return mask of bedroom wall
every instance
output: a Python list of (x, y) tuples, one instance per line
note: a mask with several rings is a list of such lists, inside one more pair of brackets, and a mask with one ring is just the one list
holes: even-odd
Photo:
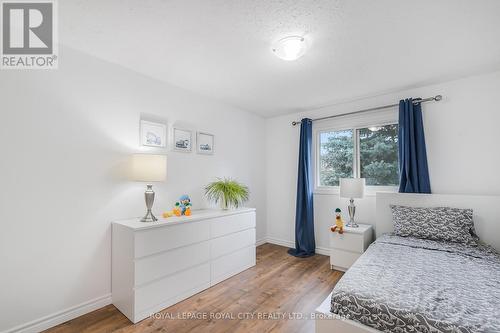
[(210, 132), (216, 135), (215, 156), (151, 150), (168, 154), (168, 174), (166, 182), (155, 185), (156, 197), (155, 212), (171, 209), (180, 194), (190, 193), (195, 208), (207, 207), (202, 189), (205, 184), (216, 177), (231, 176), (249, 185), (251, 192), (250, 206), (257, 207), (257, 239), (265, 236), (265, 180), (264, 149), (265, 121), (260, 117), (199, 96), (67, 48), (60, 49), (60, 69), (53, 71), (0, 71), (1, 120), (0, 125), (0, 150), (2, 154), (0, 166), (0, 260), (2, 267), (0, 275), (0, 332), (31, 322), (31, 330), (41, 329), (110, 302), (111, 283), (110, 276), (110, 221), (142, 215), (145, 209), (143, 196), (145, 184), (128, 181), (122, 171), (131, 153), (139, 151), (139, 121), (141, 113), (188, 128)]
[[(266, 121), (268, 133), (267, 141), (273, 144), (267, 146), (267, 196), (270, 203), (267, 213), (267, 236), (270, 241), (287, 246), (294, 246), (294, 227), (299, 127), (291, 127), (290, 122), (305, 117), (313, 118), (352, 111), (376, 106), (395, 103), (402, 98), (411, 97), (427, 97), (442, 93), (444, 99), (438, 103), (427, 103), (423, 108), (432, 191), (436, 193), (455, 194), (500, 195), (500, 179), (497, 175), (500, 158), (498, 151), (498, 125), (500, 121), (500, 109), (497, 99), (500, 88), (500, 71), (489, 74), (466, 78), (445, 83), (427, 86), (354, 101), (307, 112), (271, 118)], [(314, 194), (316, 242), (319, 252), (326, 253), (329, 243), (329, 226), (333, 219), (333, 209), (347, 206), (346, 200), (340, 200), (337, 195)], [(357, 201), (357, 215), (359, 222), (375, 224), (375, 195), (370, 195)]]

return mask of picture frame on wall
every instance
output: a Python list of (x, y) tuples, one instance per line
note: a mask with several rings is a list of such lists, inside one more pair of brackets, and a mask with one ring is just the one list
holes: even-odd
[(215, 137), (213, 134), (202, 132), (197, 132), (197, 153), (201, 154), (212, 155), (214, 154)]
[(173, 133), (173, 150), (175, 151), (186, 152), (191, 152), (192, 150), (192, 131), (186, 129), (176, 128), (174, 126)]
[(167, 124), (149, 121), (145, 120), (140, 120), (140, 142), (142, 146), (154, 147), (161, 148), (165, 148), (167, 145)]

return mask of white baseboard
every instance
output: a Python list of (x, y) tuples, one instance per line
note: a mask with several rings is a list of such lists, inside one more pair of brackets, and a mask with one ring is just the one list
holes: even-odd
[[(293, 248), (295, 247), (295, 242), (293, 241), (285, 240), (271, 237), (267, 237), (265, 242), (269, 243), (286, 247)], [(321, 247), (316, 247), (315, 252), (318, 254), (329, 256), (330, 254), (330, 250), (329, 248)]]
[(330, 256), (330, 250), (329, 248), (321, 247), (316, 247), (315, 251), (318, 255), (319, 254), (327, 256)]
[(259, 246), (264, 244), (267, 243), (267, 239), (265, 238), (263, 238), (256, 241), (256, 246)]
[(111, 294), (105, 295), (58, 312), (12, 328), (5, 331), (2, 333), (37, 333), (83, 315), (108, 305), (112, 303)]
[(267, 242), (268, 243), (269, 243), (282, 246), (291, 248), (295, 248), (295, 243), (294, 241), (290, 241), (277, 238), (269, 237), (266, 238)]

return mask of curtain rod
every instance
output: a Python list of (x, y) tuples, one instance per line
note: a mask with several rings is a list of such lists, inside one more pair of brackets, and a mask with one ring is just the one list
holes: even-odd
[[(349, 115), (351, 115), (380, 110), (394, 107), (399, 106), (399, 103), (395, 104), (393, 104), (370, 108), (341, 114), (313, 119), (311, 120), (313, 121), (317, 121), (334, 118)], [(437, 102), (442, 100), (442, 95), (437, 95), (432, 97), (421, 99), (423, 98), (417, 98), (413, 99), (413, 104), (417, 104), (425, 102), (435, 101)], [(291, 126), (295, 126), (301, 123), (300, 121), (293, 121)]]

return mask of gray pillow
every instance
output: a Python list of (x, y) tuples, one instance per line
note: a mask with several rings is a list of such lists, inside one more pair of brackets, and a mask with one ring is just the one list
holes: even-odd
[(474, 228), (473, 221), (473, 209), (463, 209), (444, 207), (426, 208), (391, 205), (395, 234), (400, 236), (407, 237), (409, 236), (418, 238), (442, 241), (446, 241), (473, 245), (477, 245), (473, 232)]

